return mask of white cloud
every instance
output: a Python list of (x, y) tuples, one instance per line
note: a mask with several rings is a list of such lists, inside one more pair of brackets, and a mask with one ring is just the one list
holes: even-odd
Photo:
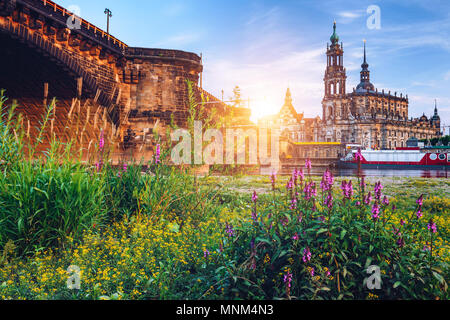
[(364, 12), (361, 10), (355, 10), (353, 11), (341, 11), (337, 13), (338, 19), (337, 17), (337, 22), (341, 24), (347, 24), (351, 23), (355, 20), (363, 16)]

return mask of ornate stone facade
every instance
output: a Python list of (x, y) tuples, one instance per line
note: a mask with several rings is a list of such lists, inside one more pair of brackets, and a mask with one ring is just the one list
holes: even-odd
[(297, 113), (292, 103), (292, 97), (289, 87), (286, 93), (285, 102), (278, 114), (267, 116), (258, 121), (259, 126), (279, 129), (282, 135), (289, 138), (292, 142), (318, 141), (321, 128), (321, 121), (320, 117), (312, 118), (305, 118), (303, 113)]
[(409, 103), (408, 96), (383, 90), (379, 91), (370, 81), (370, 73), (366, 55), (366, 47), (364, 41), (364, 60), (362, 66), (360, 84), (350, 93), (346, 93), (346, 72), (343, 61), (343, 43), (339, 44), (339, 38), (336, 32), (336, 24), (334, 24), (334, 32), (330, 39), (332, 44), (327, 46), (327, 66), (324, 79), (325, 90), (322, 105), (323, 109), (322, 128), (319, 141), (335, 141), (345, 143), (358, 144), (365, 148), (393, 149), (397, 147), (406, 147), (406, 141), (411, 137), (421, 139), (429, 139), (440, 136), (440, 120), (437, 109), (435, 105), (434, 115), (429, 119), (424, 115), (417, 119), (408, 119), (408, 107)]

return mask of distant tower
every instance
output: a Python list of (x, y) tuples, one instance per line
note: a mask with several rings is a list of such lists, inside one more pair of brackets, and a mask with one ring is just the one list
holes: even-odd
[(375, 91), (374, 86), (370, 81), (370, 72), (368, 68), (369, 66), (367, 62), (366, 55), (366, 42), (364, 39), (364, 60), (362, 66), (361, 64), (362, 69), (360, 73), (360, 82), (356, 88), (356, 92), (360, 92)]
[(339, 37), (336, 32), (336, 22), (334, 22), (333, 33), (330, 39), (331, 43), (331, 47), (327, 45), (327, 66), (324, 79), (325, 85), (325, 99), (345, 95), (346, 91), (346, 81), (347, 77), (345, 68), (343, 66), (343, 54), (344, 52), (342, 47), (339, 43)]
[(292, 104), (292, 97), (291, 93), (290, 88), (287, 88), (287, 90), (285, 98), (285, 104), (283, 105), (287, 106), (291, 106)]
[(437, 102), (435, 99), (435, 104), (434, 115), (432, 116), (430, 120), (431, 124), (434, 128), (438, 129), (437, 134), (438, 135), (440, 135), (440, 127), (441, 125), (440, 120), (440, 116), (438, 115)]
[(334, 22), (332, 36), (330, 37), (331, 45), (327, 44), (327, 65), (324, 78), (324, 84), (325, 86), (323, 102), (322, 101), (323, 109), (323, 121), (334, 121), (337, 113), (338, 115), (337, 109), (341, 109), (343, 100), (346, 94), (346, 70), (343, 65), (343, 56), (344, 52), (342, 43), (339, 45), (339, 37), (336, 32), (336, 22)]
[(292, 103), (292, 97), (290, 89), (288, 88), (286, 92), (285, 101), (279, 113), (280, 117), (284, 121), (288, 122), (292, 119), (298, 119), (298, 115)]

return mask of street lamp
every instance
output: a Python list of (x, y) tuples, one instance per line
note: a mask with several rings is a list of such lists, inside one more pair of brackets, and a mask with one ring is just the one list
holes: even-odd
[(107, 7), (104, 12), (105, 15), (106, 13), (107, 17), (107, 34), (109, 34), (109, 21), (112, 16), (112, 13)]

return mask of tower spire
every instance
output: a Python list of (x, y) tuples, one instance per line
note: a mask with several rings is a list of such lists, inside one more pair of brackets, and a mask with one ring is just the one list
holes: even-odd
[(360, 84), (357, 86), (356, 91), (359, 92), (364, 92), (373, 91), (375, 90), (374, 86), (370, 82), (370, 72), (368, 68), (369, 66), (367, 62), (366, 47), (366, 41), (364, 38), (364, 58), (363, 63), (361, 66), (362, 69), (360, 73)]
[(332, 44), (333, 45), (337, 44), (339, 41), (339, 37), (336, 32), (336, 21), (334, 21), (333, 28), (333, 33), (331, 37), (330, 36), (330, 40)]
[(292, 97), (291, 92), (289, 87), (288, 87), (286, 92), (285, 101), (285, 105), (291, 105), (292, 103)]
[(363, 70), (364, 71), (368, 71), (368, 68), (369, 66), (367, 62), (366, 53), (366, 41), (365, 39), (363, 40), (364, 44), (364, 57), (363, 64), (361, 66)]
[(367, 64), (366, 59), (366, 41), (364, 38), (364, 64)]

